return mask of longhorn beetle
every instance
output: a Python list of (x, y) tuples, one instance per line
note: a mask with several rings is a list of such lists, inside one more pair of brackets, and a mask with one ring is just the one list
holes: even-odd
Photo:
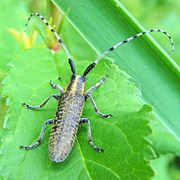
[(53, 94), (44, 100), (40, 105), (34, 106), (23, 103), (22, 105), (28, 109), (32, 110), (41, 108), (52, 98), (56, 99), (59, 102), (55, 118), (51, 119), (45, 121), (42, 127), (39, 138), (34, 144), (27, 146), (21, 146), (19, 147), (27, 150), (34, 148), (40, 145), (42, 142), (44, 131), (47, 125), (52, 124), (53, 126), (50, 134), (49, 145), (49, 156), (52, 161), (59, 162), (63, 162), (68, 156), (73, 146), (78, 128), (79, 124), (83, 123), (87, 123), (88, 127), (88, 141), (92, 148), (101, 153), (104, 149), (100, 148), (93, 143), (91, 135), (90, 123), (89, 119), (85, 118), (81, 118), (83, 107), (87, 99), (90, 99), (95, 111), (100, 117), (105, 118), (109, 118), (113, 115), (109, 114), (104, 114), (99, 111), (93, 98), (90, 94), (94, 91), (104, 83), (106, 79), (106, 76), (99, 81), (93, 86), (85, 92), (84, 90), (85, 88), (86, 76), (96, 65), (100, 60), (110, 52), (122, 45), (138, 37), (147, 33), (154, 32), (160, 32), (165, 34), (171, 41), (172, 51), (174, 50), (174, 46), (173, 41), (170, 35), (166, 32), (164, 30), (156, 29), (147, 30), (139, 33), (116, 44), (107, 50), (103, 53), (92, 63), (87, 67), (82, 75), (76, 75), (75, 67), (72, 59), (69, 53), (67, 48), (60, 37), (48, 23), (43, 16), (38, 13), (32, 13), (29, 18), (26, 25), (27, 26), (32, 16), (36, 16), (42, 20), (42, 21), (50, 30), (56, 37), (64, 50), (66, 54), (71, 68), (72, 74), (71, 79), (65, 90), (59, 86), (50, 81), (50, 85), (54, 88), (58, 90), (60, 94)]

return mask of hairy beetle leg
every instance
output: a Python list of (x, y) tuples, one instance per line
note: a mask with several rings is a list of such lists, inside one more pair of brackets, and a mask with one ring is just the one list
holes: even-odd
[(98, 152), (103, 152), (104, 150), (102, 148), (98, 147), (93, 143), (91, 133), (90, 121), (86, 118), (81, 118), (80, 123), (87, 123), (88, 125), (88, 142), (91, 146), (92, 148)]
[(46, 103), (52, 98), (56, 99), (57, 100), (58, 100), (60, 96), (56, 94), (53, 94), (51, 95), (47, 98), (39, 105), (35, 106), (29, 105), (25, 103), (22, 103), (22, 106), (26, 107), (25, 108), (33, 110), (43, 108), (41, 107), (45, 106)]
[(20, 146), (20, 148), (27, 150), (35, 148), (41, 144), (42, 142), (43, 137), (44, 135), (44, 131), (47, 125), (52, 124), (54, 123), (54, 119), (48, 119), (50, 120), (46, 120), (43, 125), (41, 130), (39, 138), (34, 144), (27, 146)]
[(89, 97), (91, 101), (95, 111), (97, 115), (98, 115), (103, 118), (109, 118), (113, 116), (110, 114), (104, 114), (100, 112), (94, 100), (90, 94), (89, 94), (85, 96), (88, 98)]
[(63, 88), (60, 87), (60, 86), (53, 83), (52, 80), (50, 80), (50, 84), (52, 88), (57, 89), (60, 93), (64, 93), (65, 91), (64, 92)]
[(104, 84), (104, 83), (108, 77), (107, 75), (100, 80), (94, 85), (85, 92), (85, 98), (87, 96), (99, 87), (103, 84)]

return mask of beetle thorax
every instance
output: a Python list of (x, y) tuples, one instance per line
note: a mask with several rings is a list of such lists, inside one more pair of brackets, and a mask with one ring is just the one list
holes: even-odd
[(85, 82), (86, 81), (85, 77), (78, 75), (74, 76), (76, 77), (72, 76), (70, 81), (67, 87), (67, 91), (69, 91), (71, 93), (76, 93), (82, 95), (84, 94)]

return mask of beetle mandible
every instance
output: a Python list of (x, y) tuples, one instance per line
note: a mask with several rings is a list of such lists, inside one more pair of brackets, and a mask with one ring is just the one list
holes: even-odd
[(140, 36), (150, 32), (160, 32), (165, 34), (171, 41), (172, 51), (174, 50), (174, 46), (173, 41), (170, 35), (166, 31), (159, 29), (153, 29), (144, 31), (139, 33), (116, 44), (107, 50), (103, 53), (92, 63), (87, 67), (82, 75), (76, 75), (75, 67), (72, 59), (69, 53), (67, 48), (60, 37), (48, 23), (43, 16), (38, 13), (32, 13), (30, 16), (26, 25), (27, 26), (32, 16), (36, 16), (41, 19), (50, 30), (56, 37), (63, 48), (68, 58), (68, 61), (70, 65), (72, 73), (71, 79), (65, 91), (64, 89), (50, 81), (50, 85), (54, 88), (58, 90), (60, 94), (53, 94), (44, 100), (40, 105), (36, 106), (29, 105), (25, 103), (22, 105), (28, 109), (40, 109), (52, 98), (56, 99), (59, 102), (55, 119), (50, 119), (45, 121), (42, 127), (39, 138), (34, 144), (27, 146), (20, 146), (21, 148), (26, 149), (31, 149), (39, 146), (42, 142), (44, 131), (47, 125), (52, 124), (53, 126), (50, 134), (49, 145), (49, 156), (52, 161), (59, 162), (63, 162), (68, 156), (73, 146), (77, 132), (79, 124), (82, 123), (87, 123), (88, 127), (88, 141), (92, 148), (99, 152), (103, 152), (103, 149), (95, 145), (92, 140), (91, 134), (90, 123), (89, 119), (85, 118), (81, 118), (83, 107), (87, 99), (91, 101), (95, 111), (100, 117), (105, 118), (109, 118), (113, 115), (109, 114), (104, 114), (99, 111), (93, 98), (91, 95), (92, 92), (102, 85), (106, 81), (106, 76), (99, 81), (93, 86), (85, 92), (85, 88), (86, 76), (96, 65), (99, 61), (101, 59), (109, 53), (118, 47)]

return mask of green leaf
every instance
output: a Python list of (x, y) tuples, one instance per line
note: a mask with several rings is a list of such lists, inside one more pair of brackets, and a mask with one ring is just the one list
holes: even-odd
[[(140, 38), (116, 50), (115, 52), (108, 55), (113, 58), (118, 66), (132, 76), (142, 91), (143, 99), (154, 107), (155, 114), (161, 122), (166, 129), (168, 134), (173, 137), (174, 141), (180, 142), (180, 126), (179, 122), (180, 92), (179, 94), (180, 86), (179, 80), (180, 76), (180, 69), (174, 61), (170, 57), (153, 39), (149, 34)], [(82, 0), (78, 3), (68, 0), (61, 1), (57, 0), (52, 0), (55, 4), (67, 18), (69, 22), (97, 53), (100, 54), (110, 47), (114, 44), (143, 30), (142, 26), (134, 18), (122, 5), (118, 0), (98, 1)], [(157, 33), (155, 36), (160, 36), (163, 38), (167, 38)]]
[[(105, 84), (92, 94), (100, 110), (104, 113), (112, 113), (113, 117), (109, 119), (103, 119), (96, 115), (90, 102), (86, 103), (82, 116), (90, 119), (91, 123), (92, 135), (94, 143), (104, 148), (104, 153), (98, 153), (93, 150), (88, 143), (87, 138), (87, 125), (80, 125), (75, 144), (71, 153), (67, 160), (59, 164), (50, 161), (48, 157), (48, 139), (50, 128), (47, 128), (42, 145), (35, 149), (27, 151), (18, 148), (22, 145), (32, 144), (38, 138), (42, 124), (47, 119), (54, 118), (57, 106), (57, 102), (51, 100), (42, 110), (34, 111), (27, 110), (21, 106), (22, 102), (36, 105), (52, 93), (57, 93), (49, 86), (49, 80), (59, 83), (56, 77), (60, 76), (62, 80), (60, 84), (64, 89), (70, 77), (70, 68), (63, 53), (58, 53), (53, 57), (48, 49), (37, 49), (35, 50), (30, 50), (20, 53), (15, 59), (11, 65), (11, 69), (8, 76), (4, 81), (5, 86), (3, 94), (9, 97), (9, 111), (4, 127), (8, 130), (3, 134), (0, 152), (1, 156), (0, 175), (8, 179), (57, 179), (55, 178), (67, 179), (149, 179), (153, 174), (148, 162), (151, 153), (147, 142), (144, 138), (150, 133), (150, 129), (147, 123), (151, 116), (151, 107), (142, 104), (139, 98), (140, 93), (136, 87), (129, 79), (130, 78), (125, 72), (121, 71), (109, 60), (101, 61), (87, 78), (86, 90), (105, 75), (109, 76)], [(90, 62), (88, 59), (83, 61), (75, 61), (76, 67), (80, 74)]]

